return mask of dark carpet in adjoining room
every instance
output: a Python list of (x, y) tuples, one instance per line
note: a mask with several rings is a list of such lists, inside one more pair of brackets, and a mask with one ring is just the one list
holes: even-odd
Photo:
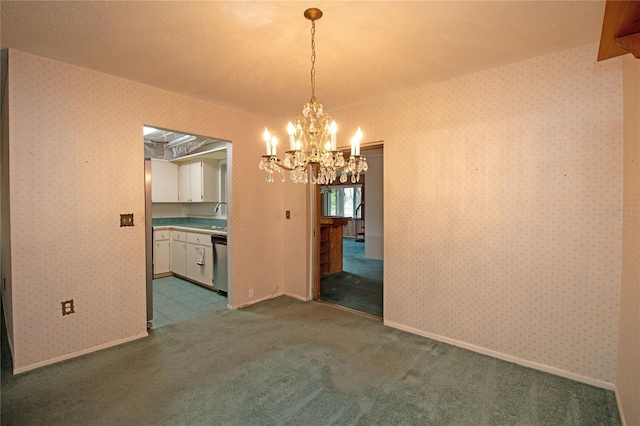
[(356, 242), (354, 238), (344, 237), (343, 242), (343, 271), (321, 277), (321, 300), (380, 317), (383, 316), (383, 260), (365, 258), (365, 242)]
[(383, 316), (383, 300), (382, 283), (383, 282), (347, 272), (340, 272), (322, 277), (321, 300), (327, 302), (332, 303), (366, 313), (381, 317)]

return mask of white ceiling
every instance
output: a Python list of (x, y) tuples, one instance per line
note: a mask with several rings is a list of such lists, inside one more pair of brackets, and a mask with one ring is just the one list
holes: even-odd
[(298, 2), (294, 1), (1, 1), (0, 45), (96, 70), (228, 107), (275, 119), (286, 119), (299, 113), (302, 105), (310, 99), (311, 23), (302, 16), (306, 8), (319, 7), (325, 14), (316, 24), (316, 96), (328, 112), (361, 102), (532, 57), (599, 41), (605, 1), (349, 1)]

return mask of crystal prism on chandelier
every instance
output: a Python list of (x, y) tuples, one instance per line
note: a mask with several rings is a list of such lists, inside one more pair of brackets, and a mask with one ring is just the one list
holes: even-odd
[(312, 170), (310, 180), (312, 184), (331, 184), (336, 180), (340, 171), (339, 181), (345, 184), (350, 176), (352, 183), (359, 182), (361, 173), (365, 172), (368, 168), (366, 158), (360, 154), (360, 144), (362, 137), (362, 133), (359, 127), (351, 141), (351, 151), (348, 160), (344, 158), (343, 153), (337, 149), (337, 142), (336, 138), (337, 126), (334, 120), (324, 112), (322, 104), (316, 102), (315, 91), (315, 21), (322, 17), (322, 13), (319, 9), (313, 8), (305, 11), (304, 16), (312, 22), (311, 37), (312, 56), (311, 81), (312, 95), (310, 101), (303, 106), (302, 114), (297, 116), (294, 121), (288, 123), (287, 130), (289, 137), (289, 148), (284, 155), (284, 159), (277, 158), (277, 138), (269, 133), (266, 127), (263, 136), (266, 146), (267, 155), (262, 156), (259, 168), (267, 172), (267, 182), (274, 182), (274, 173), (279, 173), (283, 182), (285, 181), (285, 170), (290, 172), (290, 178), (293, 182), (308, 183), (308, 169), (310, 165), (317, 165), (317, 177)]

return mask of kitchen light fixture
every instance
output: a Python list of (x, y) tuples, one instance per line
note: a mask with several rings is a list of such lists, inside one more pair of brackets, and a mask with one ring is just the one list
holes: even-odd
[(291, 181), (305, 183), (309, 181), (307, 172), (309, 165), (318, 165), (317, 176), (312, 168), (311, 184), (329, 184), (336, 180), (338, 171), (341, 171), (340, 182), (345, 183), (350, 175), (353, 183), (358, 182), (361, 173), (368, 169), (366, 158), (360, 154), (360, 142), (362, 138), (362, 133), (359, 127), (351, 141), (351, 153), (349, 159), (345, 160), (341, 151), (338, 151), (336, 138), (337, 126), (335, 122), (329, 115), (324, 113), (323, 105), (316, 102), (315, 91), (315, 21), (322, 17), (322, 11), (316, 8), (311, 8), (304, 11), (304, 17), (312, 21), (311, 34), (311, 46), (312, 50), (311, 61), (311, 100), (303, 106), (302, 115), (298, 115), (293, 122), (288, 123), (287, 130), (289, 137), (289, 150), (285, 152), (283, 161), (276, 157), (277, 139), (265, 128), (263, 138), (266, 144), (267, 155), (262, 156), (259, 168), (267, 172), (267, 182), (273, 182), (275, 172), (279, 173), (284, 183), (284, 170), (290, 171)]

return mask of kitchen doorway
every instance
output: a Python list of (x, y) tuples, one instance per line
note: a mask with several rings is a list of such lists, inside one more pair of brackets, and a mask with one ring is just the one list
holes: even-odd
[(348, 182), (344, 184), (335, 181), (332, 185), (315, 186), (314, 220), (315, 230), (314, 248), (312, 257), (314, 262), (313, 296), (314, 300), (330, 304), (378, 318), (383, 318), (383, 272), (384, 268), (383, 249), (383, 150), (382, 143), (362, 148), (362, 152), (367, 158), (369, 169), (356, 183)]
[(231, 306), (232, 290), (231, 276), (227, 273), (231, 262), (231, 186), (232, 145), (230, 141), (148, 126), (144, 126), (145, 180), (145, 211), (146, 257), (147, 320), (148, 328), (156, 328), (166, 325), (190, 320)]

